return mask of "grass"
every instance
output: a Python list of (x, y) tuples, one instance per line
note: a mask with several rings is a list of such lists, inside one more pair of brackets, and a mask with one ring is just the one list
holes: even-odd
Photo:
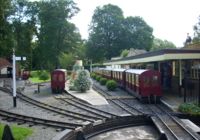
[(41, 71), (37, 70), (39, 71), (31, 71), (31, 77), (28, 79), (33, 83), (40, 83), (50, 81), (50, 73), (48, 71), (42, 71), (44, 72), (48, 73), (49, 77), (47, 80), (41, 80), (40, 77), (41, 74), (43, 72)]
[[(11, 130), (15, 140), (25, 140), (27, 136), (31, 135), (33, 132), (33, 130), (29, 128), (24, 127), (20, 127), (16, 125), (11, 125)], [(3, 132), (4, 128), (4, 125), (2, 124), (0, 124), (0, 139), (2, 139)]]

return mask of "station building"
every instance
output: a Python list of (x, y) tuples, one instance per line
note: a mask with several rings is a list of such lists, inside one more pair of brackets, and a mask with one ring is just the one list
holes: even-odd
[(12, 75), (12, 65), (7, 59), (1, 58), (0, 59), (0, 78), (5, 78), (13, 76)]
[(136, 68), (151, 69), (158, 70), (161, 74), (161, 82), (163, 91), (167, 91), (172, 93), (173, 94), (179, 94), (179, 96), (182, 96), (186, 92), (188, 97), (189, 96), (199, 97), (200, 91), (200, 43), (196, 44), (190, 44), (182, 48), (178, 49), (165, 49), (156, 51), (148, 52), (132, 56), (119, 59), (115, 60), (111, 60), (104, 63), (105, 66), (115, 68)]

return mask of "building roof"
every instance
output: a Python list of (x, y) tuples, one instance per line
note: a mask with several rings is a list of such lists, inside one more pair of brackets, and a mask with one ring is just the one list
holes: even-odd
[(112, 65), (129, 64), (138, 63), (153, 62), (169, 60), (177, 60), (194, 59), (200, 59), (200, 50), (192, 49), (164, 49), (162, 50), (154, 51), (141, 54), (129, 57), (127, 57), (117, 60), (113, 60), (105, 62), (104, 65)]
[(12, 65), (8, 60), (4, 58), (0, 58), (0, 69), (2, 69), (8, 67), (12, 67)]

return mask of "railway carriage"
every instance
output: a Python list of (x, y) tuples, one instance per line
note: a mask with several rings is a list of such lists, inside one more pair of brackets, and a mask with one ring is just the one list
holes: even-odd
[(125, 77), (124, 73), (126, 69), (113, 69), (112, 72), (112, 77), (114, 78), (111, 78), (117, 82), (119, 86), (123, 88), (124, 86), (124, 80), (123, 79), (125, 78), (124, 75)]
[(124, 86), (126, 90), (127, 90), (131, 93), (135, 95), (139, 98), (141, 99), (145, 99), (145, 98), (149, 99), (149, 100), (153, 98), (153, 100), (160, 99), (161, 95), (161, 90), (160, 73), (157, 71), (145, 69), (129, 69), (125, 71), (125, 82)]
[(54, 70), (51, 74), (51, 85), (52, 93), (61, 93), (63, 92), (65, 88), (65, 84), (67, 76), (67, 71), (64, 69), (58, 69)]
[(156, 101), (157, 100), (159, 101), (162, 94), (161, 91), (161, 83), (160, 72), (148, 69), (119, 69), (103, 68), (99, 68), (101, 69), (96, 69), (94, 72), (108, 79), (112, 79), (116, 81), (117, 82), (119, 87), (121, 87), (126, 90), (130, 93), (135, 95), (136, 96), (141, 100), (143, 100), (148, 99), (149, 101), (152, 100)]

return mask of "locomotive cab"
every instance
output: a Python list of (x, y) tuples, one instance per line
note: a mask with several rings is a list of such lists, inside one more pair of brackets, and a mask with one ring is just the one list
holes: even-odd
[(62, 93), (64, 91), (65, 87), (65, 83), (67, 78), (66, 79), (67, 73), (68, 72), (64, 69), (58, 69), (54, 70), (51, 74), (51, 85), (52, 93)]

